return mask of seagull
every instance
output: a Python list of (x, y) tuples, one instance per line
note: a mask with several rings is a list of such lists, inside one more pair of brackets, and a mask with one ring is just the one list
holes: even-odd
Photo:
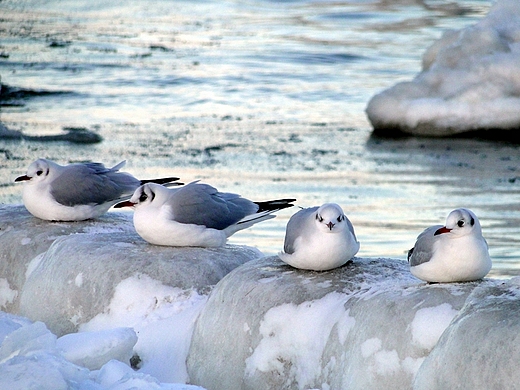
[(284, 251), (279, 253), (281, 260), (295, 268), (319, 271), (330, 270), (341, 266), (353, 258), (360, 248), (360, 244), (357, 240), (352, 224), (338, 204), (332, 203), (326, 203), (321, 206), (301, 209), (291, 217), (287, 225), (284, 246)]
[(175, 246), (216, 247), (225, 245), (227, 238), (238, 231), (249, 227), (256, 223), (276, 217), (271, 213), (293, 206), (294, 199), (283, 199), (260, 202), (254, 202), (236, 194), (220, 192), (212, 186), (195, 181), (179, 188), (171, 189), (152, 183), (145, 184), (136, 189), (130, 200), (117, 203), (114, 208), (129, 207), (135, 207), (133, 219), (135, 229), (144, 240), (154, 245)]
[(408, 259), (410, 266), (410, 272), (416, 277), (424, 281), (435, 283), (474, 281), (484, 277), (490, 271), (492, 264), (488, 251), (488, 245), (482, 234), (480, 222), (474, 213), (470, 209), (460, 208), (454, 210), (448, 215), (445, 226), (438, 225), (427, 228), (418, 237), (414, 247), (408, 251)]
[(119, 202), (130, 197), (138, 186), (150, 181), (168, 185), (179, 185), (183, 183), (174, 183), (178, 178), (172, 177), (148, 180), (140, 180), (127, 173), (118, 171), (127, 163), (123, 161), (111, 168), (106, 168), (103, 164), (94, 162), (82, 163), (76, 163), (63, 166), (46, 159), (38, 159), (30, 164), (25, 175), (16, 178), (14, 182), (24, 182), (22, 194), (24, 205), (31, 214), (40, 219), (52, 221), (79, 221), (98, 217), (108, 211), (110, 207)]

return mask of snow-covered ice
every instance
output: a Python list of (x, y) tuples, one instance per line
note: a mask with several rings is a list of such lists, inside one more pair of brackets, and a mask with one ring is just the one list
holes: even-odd
[[(353, 262), (331, 271), (318, 272), (293, 269), (276, 256), (263, 258), (255, 248), (229, 245), (222, 248), (169, 248), (152, 246), (141, 239), (127, 225), (125, 216), (109, 213), (103, 220), (68, 224), (47, 223), (47, 228), (15, 206), (0, 208), (0, 256), (3, 262), (0, 275), (0, 302), (5, 312), (0, 312), (0, 388), (21, 389), (227, 389), (365, 389), (369, 388), (416, 389), (456, 388), (462, 363), (473, 388), (481, 388), (492, 379), (502, 384), (519, 380), (515, 364), (520, 354), (517, 338), (520, 313), (518, 280), (505, 281), (488, 279), (478, 282), (429, 285), (413, 277), (405, 261), (379, 258), (355, 258)], [(501, 369), (491, 371), (482, 366), (482, 355), (486, 362)]]
[(510, 281), (480, 286), (469, 296), (465, 304), (440, 338), (435, 347), (418, 370), (414, 384), (415, 390), (435, 390), (461, 388), (474, 389), (494, 388), (498, 389), (517, 388), (520, 381), (520, 372), (517, 367), (520, 356), (520, 288), (517, 278)]
[[(117, 360), (126, 357), (136, 339), (135, 333), (130, 329), (121, 328), (100, 332), (87, 332), (68, 335), (58, 339), (46, 327), (42, 322), (32, 323), (24, 318), (2, 312), (0, 312), (0, 388), (15, 390), (42, 389), (49, 390), (69, 390), (134, 389), (195, 390), (204, 388), (182, 384), (162, 383), (152, 376), (134, 371), (127, 363)], [(90, 370), (88, 366), (94, 367), (106, 360), (99, 368)]]
[(398, 132), (429, 136), (446, 136), (476, 130), (500, 130), (515, 131), (520, 125), (520, 3), (516, 0), (498, 0), (489, 11), (488, 15), (472, 26), (457, 31), (449, 30), (424, 53), (423, 58), (422, 70), (412, 81), (399, 83), (373, 97), (367, 105), (366, 112), (375, 132), (383, 135)]
[[(122, 213), (109, 213), (99, 220), (68, 223), (52, 223), (36, 219), (20, 206), (1, 206), (0, 211), (0, 308), (13, 314), (0, 313), (0, 388), (23, 389), (37, 388), (42, 389), (201, 389), (189, 385), (185, 362), (195, 321), (213, 286), (232, 269), (261, 255), (256, 248), (242, 246), (226, 246), (222, 248), (174, 248), (158, 247), (148, 244), (135, 233), (129, 216)], [(16, 316), (23, 313), (26, 317)]]
[(276, 257), (267, 257), (249, 262), (235, 269), (217, 284), (197, 320), (188, 357), (188, 372), (192, 383), (214, 389), (246, 388), (263, 389), (305, 389), (309, 388), (332, 389), (374, 389), (378, 388), (399, 389), (411, 388), (415, 375), (443, 333), (477, 287), (494, 285), (496, 281), (488, 280), (471, 283), (428, 285), (413, 277), (404, 261), (385, 259), (369, 259), (355, 258), (353, 263), (328, 272), (316, 272), (297, 270), (284, 264)]

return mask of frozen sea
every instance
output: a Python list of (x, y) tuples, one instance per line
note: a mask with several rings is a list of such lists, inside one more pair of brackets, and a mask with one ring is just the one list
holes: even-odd
[[(2, 85), (21, 92), (2, 102), (0, 120), (6, 127), (32, 135), (52, 135), (67, 127), (88, 128), (104, 138), (98, 144), (0, 140), (0, 203), (21, 203), (21, 187), (13, 182), (35, 158), (44, 157), (63, 163), (92, 160), (111, 165), (127, 159), (125, 170), (141, 178), (175, 174), (185, 182), (200, 179), (223, 191), (236, 192), (255, 200), (294, 196), (302, 208), (329, 202), (339, 203), (352, 221), (361, 244), (360, 257), (380, 256), (403, 259), (419, 233), (430, 224), (443, 224), (448, 213), (457, 206), (470, 208), (479, 216), (494, 264), (490, 276), (505, 277), (520, 275), (520, 147), (507, 142), (469, 139), (380, 139), (372, 137), (365, 110), (369, 98), (401, 81), (410, 80), (421, 70), (421, 54), (448, 29), (462, 29), (485, 17), (492, 3), (488, 0), (424, 1), (403, 0), (343, 1), (202, 0), (198, 1), (71, 1), (4, 0), (0, 2), (0, 73)], [(278, 217), (232, 236), (230, 243), (253, 245), (269, 256), (282, 249), (286, 222), (295, 210), (281, 211)]]

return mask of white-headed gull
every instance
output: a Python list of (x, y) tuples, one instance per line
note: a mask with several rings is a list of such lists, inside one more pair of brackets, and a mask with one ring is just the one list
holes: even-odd
[(293, 215), (287, 224), (284, 245), (284, 251), (279, 253), (281, 260), (296, 268), (319, 271), (328, 270), (342, 266), (348, 261), (353, 258), (360, 248), (360, 244), (357, 240), (353, 226), (339, 205), (334, 203), (326, 203), (319, 207), (304, 208)]
[(40, 219), (52, 221), (79, 221), (98, 217), (108, 211), (110, 207), (124, 199), (128, 199), (139, 186), (150, 181), (175, 185), (182, 183), (170, 183), (179, 179), (175, 177), (149, 180), (140, 180), (127, 173), (118, 171), (125, 164), (125, 160), (111, 168), (106, 168), (102, 163), (76, 163), (63, 166), (46, 159), (39, 159), (30, 164), (25, 175), (16, 178), (15, 182), (24, 182), (22, 196), (24, 204), (29, 212)]
[(145, 240), (154, 245), (175, 246), (218, 247), (225, 245), (228, 237), (238, 231), (249, 227), (258, 222), (275, 217), (272, 213), (291, 206), (295, 199), (284, 199), (261, 202), (253, 202), (236, 194), (219, 192), (212, 186), (196, 182), (192, 182), (185, 186), (174, 189), (151, 183), (143, 185), (136, 190), (130, 200), (116, 204), (115, 208), (135, 206), (133, 221), (136, 231)]
[(480, 223), (473, 211), (463, 208), (453, 210), (448, 216), (445, 226), (437, 225), (428, 228), (418, 236), (415, 246), (408, 253), (408, 258), (411, 273), (416, 277), (427, 282), (461, 282), (478, 280), (484, 277), (490, 271), (492, 264), (488, 251), (488, 245), (483, 237)]

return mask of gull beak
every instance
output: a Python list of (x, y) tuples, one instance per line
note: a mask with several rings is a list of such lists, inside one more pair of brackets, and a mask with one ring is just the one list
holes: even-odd
[(330, 229), (328, 230), (332, 230), (332, 229), (335, 225), (331, 220), (330, 222), (325, 225)]
[(27, 181), (32, 179), (33, 178), (26, 175), (24, 175), (22, 176), (17, 177), (14, 181), (17, 182), (23, 181)]
[(134, 205), (136, 204), (130, 201), (123, 201), (118, 203), (113, 206), (115, 208), (132, 207), (136, 206)]
[(444, 226), (444, 227), (439, 228), (434, 234), (435, 235), (439, 235), (444, 233), (448, 233), (453, 229), (450, 229)]

